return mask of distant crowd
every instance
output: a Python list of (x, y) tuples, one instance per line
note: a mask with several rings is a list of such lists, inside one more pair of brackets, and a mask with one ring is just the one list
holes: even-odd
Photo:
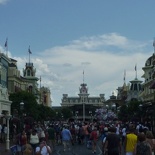
[[(152, 132), (152, 127), (150, 123), (145, 123), (143, 124), (139, 122), (135, 123), (136, 122), (126, 122), (124, 123), (120, 121), (103, 121), (101, 122), (97, 121), (91, 122), (93, 121), (75, 121), (71, 122), (57, 121), (52, 121), (47, 123), (36, 122), (32, 125), (28, 124), (29, 123), (24, 124), (23, 128), (20, 133), (17, 133), (17, 127), (15, 123), (12, 130), (13, 134), (12, 139), (13, 143), (16, 147), (16, 155), (49, 155), (56, 150), (55, 145), (63, 145), (63, 152), (70, 151), (74, 145), (85, 145), (85, 148), (90, 150), (92, 154), (97, 154), (97, 144), (101, 150), (103, 155), (154, 155), (155, 147), (155, 141), (154, 136)], [(7, 133), (7, 126), (0, 124), (0, 139), (1, 143), (5, 142)]]

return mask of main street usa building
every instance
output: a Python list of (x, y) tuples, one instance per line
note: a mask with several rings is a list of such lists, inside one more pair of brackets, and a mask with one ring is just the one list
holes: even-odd
[(87, 85), (83, 82), (80, 86), (79, 91), (79, 93), (77, 97), (69, 97), (68, 94), (63, 94), (61, 106), (63, 107), (67, 107), (71, 109), (73, 114), (73, 119), (76, 120), (83, 120), (81, 121), (89, 120), (93, 120), (93, 115), (94, 117), (95, 111), (96, 109), (101, 108), (104, 106), (105, 98), (104, 94), (101, 94), (97, 97), (89, 96)]

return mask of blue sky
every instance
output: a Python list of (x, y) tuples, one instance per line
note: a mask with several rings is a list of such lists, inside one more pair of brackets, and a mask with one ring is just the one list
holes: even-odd
[(32, 53), (31, 58), (37, 71), (37, 76), (42, 78), (42, 85), (50, 88), (53, 102), (53, 106), (60, 105), (63, 93), (67, 93), (70, 96), (77, 96), (79, 92), (79, 87), (83, 80), (83, 69), (84, 71), (85, 82), (88, 86), (90, 96), (99, 96), (99, 94), (104, 93), (106, 98), (107, 99), (118, 87), (123, 85), (124, 70), (126, 70), (126, 83), (135, 78), (135, 64), (137, 64), (138, 79), (145, 81), (141, 77), (143, 73), (142, 68), (145, 64), (145, 60), (153, 54), (154, 50), (152, 45), (155, 34), (155, 22), (154, 18), (155, 12), (154, 8), (155, 4), (154, 0), (129, 1), (125, 0), (0, 0), (0, 51), (5, 53), (4, 46), (5, 41), (8, 36), (8, 42), (9, 56), (17, 60), (18, 62), (18, 67), (21, 71), (21, 75), (26, 62), (28, 62), (28, 48), (30, 44)]

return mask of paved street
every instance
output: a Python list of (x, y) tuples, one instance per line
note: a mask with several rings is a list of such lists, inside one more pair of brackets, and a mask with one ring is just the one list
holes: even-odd
[[(91, 155), (93, 154), (91, 149), (87, 149), (86, 146), (87, 145), (82, 145), (76, 144), (72, 146), (70, 150), (66, 150), (64, 153), (63, 149), (63, 145), (58, 145), (55, 147), (55, 151), (53, 151), (52, 155)], [(10, 151), (6, 152), (5, 149), (5, 143), (0, 143), (0, 155), (11, 155), (11, 152)], [(96, 155), (101, 155), (102, 153), (99, 147), (99, 145), (97, 145), (97, 150)]]
[[(72, 149), (70, 150), (66, 150), (64, 153), (63, 148), (63, 146), (62, 145), (56, 146), (56, 151), (53, 152), (53, 155), (92, 155), (92, 153), (93, 155), (92, 150), (87, 148), (86, 145), (82, 145), (76, 144), (70, 148)], [(96, 155), (101, 155), (102, 153), (100, 149), (99, 145), (97, 145)]]

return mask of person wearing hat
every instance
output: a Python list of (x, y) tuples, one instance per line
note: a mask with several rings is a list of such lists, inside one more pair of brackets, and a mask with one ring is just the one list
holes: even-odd
[(101, 139), (102, 147), (102, 151), (103, 155), (104, 155), (105, 150), (104, 149), (106, 138), (108, 134), (108, 127), (104, 127), (103, 133)]

